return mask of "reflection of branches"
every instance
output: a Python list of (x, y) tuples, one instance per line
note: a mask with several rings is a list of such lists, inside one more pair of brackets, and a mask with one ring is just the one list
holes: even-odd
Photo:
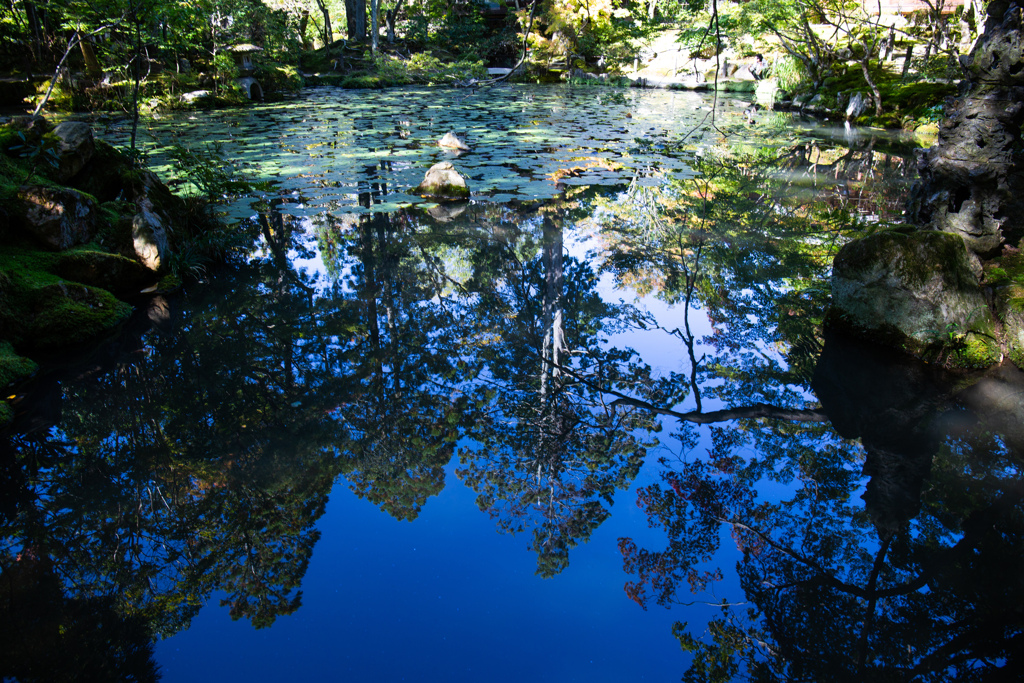
[(766, 418), (797, 422), (827, 422), (829, 417), (822, 411), (817, 409), (790, 409), (758, 402), (753, 405), (707, 412), (694, 411), (683, 413), (655, 406), (647, 402), (630, 397), (622, 396), (610, 405), (631, 405), (659, 414), (674, 417), (680, 420), (697, 424), (709, 424), (733, 420)]

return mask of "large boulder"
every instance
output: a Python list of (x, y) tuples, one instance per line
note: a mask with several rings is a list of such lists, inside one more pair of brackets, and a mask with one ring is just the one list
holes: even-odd
[(112, 294), (101, 289), (74, 283), (55, 283), (34, 290), (30, 296), (34, 313), (28, 325), (27, 336), (35, 347), (44, 349), (55, 348), (91, 341), (128, 318), (131, 312), (131, 306), (116, 299)]
[(932, 345), (943, 345), (969, 335), (979, 336), (978, 342), (994, 336), (995, 323), (964, 242), (960, 236), (949, 233), (926, 231), (903, 232), (892, 230), (878, 233), (845, 245), (834, 260), (832, 280), (833, 305), (845, 326), (913, 351)]
[(96, 205), (90, 197), (74, 189), (39, 186), (24, 186), (17, 191), (17, 200), (20, 205), (18, 213), (22, 226), (34, 241), (44, 248), (56, 251), (63, 250), (91, 241), (96, 234), (98, 223)]
[(95, 150), (95, 142), (92, 128), (87, 124), (81, 122), (67, 121), (56, 126), (53, 131), (53, 135), (58, 139), (58, 153), (59, 157), (56, 178), (59, 182), (66, 182), (78, 174), (91, 159)]
[(424, 196), (442, 199), (467, 199), (470, 195), (470, 190), (464, 176), (456, 170), (450, 162), (442, 162), (432, 166), (427, 172), (423, 180), (412, 192)]

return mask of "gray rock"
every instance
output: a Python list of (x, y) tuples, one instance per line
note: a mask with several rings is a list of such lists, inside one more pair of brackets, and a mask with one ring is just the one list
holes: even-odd
[(41, 247), (58, 251), (89, 242), (94, 238), (98, 225), (96, 205), (88, 196), (74, 189), (37, 186), (27, 186), (19, 189), (17, 196), (22, 226)]
[(887, 230), (850, 243), (842, 248), (834, 261), (832, 280), (833, 303), (845, 324), (859, 331), (872, 333), (891, 342), (907, 340), (926, 345), (947, 341), (951, 335), (960, 335), (970, 331), (994, 331), (994, 319), (972, 268), (963, 239), (957, 235), (933, 231), (901, 232)]
[(66, 182), (79, 173), (92, 157), (95, 150), (95, 141), (92, 129), (89, 125), (81, 122), (68, 121), (57, 125), (53, 132), (59, 142), (58, 152), (59, 156), (59, 163), (57, 171), (57, 181)]
[(864, 92), (856, 92), (851, 95), (845, 107), (845, 116), (847, 121), (851, 121), (862, 115), (868, 109), (869, 99)]
[(138, 212), (133, 219), (132, 230), (133, 247), (136, 255), (144, 266), (154, 272), (159, 271), (164, 266), (168, 253), (168, 241), (166, 228), (167, 220), (157, 212), (152, 202), (147, 196), (137, 201)]
[(462, 151), (470, 151), (470, 148), (463, 137), (453, 131), (449, 131), (439, 140), (438, 144), (440, 147)]
[(417, 194), (430, 197), (444, 199), (464, 199), (470, 197), (470, 190), (464, 176), (457, 171), (450, 162), (441, 162), (431, 167), (427, 172), (423, 180), (413, 191)]
[(199, 100), (210, 97), (213, 93), (209, 90), (199, 90), (180, 94), (180, 100), (187, 104), (191, 104), (195, 103)]

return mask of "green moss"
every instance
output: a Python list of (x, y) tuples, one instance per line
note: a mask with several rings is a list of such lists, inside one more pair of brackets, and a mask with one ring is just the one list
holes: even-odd
[(984, 280), (985, 284), (993, 286), (1000, 286), (1010, 283), (1010, 278), (1005, 269), (991, 264), (986, 264), (984, 271)]
[(132, 244), (132, 224), (136, 209), (132, 203), (123, 201), (113, 201), (100, 205), (101, 220), (96, 239), (102, 245), (113, 250), (120, 251)]
[(27, 377), (37, 370), (37, 365), (32, 361), (16, 354), (12, 345), (5, 341), (0, 341), (0, 390), (19, 380)]
[(40, 348), (54, 348), (91, 341), (123, 321), (130, 315), (132, 308), (104, 290), (75, 283), (60, 283), (41, 288), (32, 292), (31, 299), (37, 312), (29, 330), (33, 343)]
[(3, 338), (19, 347), (53, 348), (86, 341), (96, 337), (122, 321), (131, 312), (131, 307), (104, 290), (68, 281), (53, 273), (62, 259), (75, 258), (73, 253), (57, 254), (16, 247), (9, 247), (0, 252), (0, 319)]
[(340, 84), (341, 88), (352, 89), (381, 89), (385, 87), (384, 82), (378, 76), (365, 74), (354, 74), (345, 77)]
[(960, 347), (950, 355), (950, 362), (957, 367), (975, 369), (987, 368), (998, 363), (1001, 357), (1001, 351), (999, 346), (993, 338), (982, 334), (968, 333), (962, 337)]

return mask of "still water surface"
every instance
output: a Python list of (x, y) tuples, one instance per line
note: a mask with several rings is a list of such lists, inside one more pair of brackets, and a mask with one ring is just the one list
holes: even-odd
[[(966, 389), (932, 368), (913, 365), (824, 331), (831, 257), (847, 239), (898, 219), (915, 164), (904, 143), (882, 133), (831, 128), (783, 114), (747, 115), (748, 102), (687, 93), (513, 87), (475, 92), (314, 90), (295, 101), (151, 122), (146, 138), (152, 161), (168, 179), (167, 146), (216, 144), (242, 172), (273, 183), (264, 193), (225, 206), (245, 247), (223, 268), (182, 260), (199, 281), (147, 303), (118, 338), (79, 363), (54, 367), (32, 386), (5, 454), (4, 529), (10, 673), (26, 680), (73, 679), (88, 671), (146, 680), (157, 666), (165, 681), (278, 680), (612, 681), (727, 680), (757, 675), (760, 680), (963, 680), (1016, 671), (1021, 624), (1021, 423), (1012, 370)], [(467, 204), (433, 204), (409, 193), (432, 163), (448, 160), (468, 176), (475, 197)], [(434, 144), (448, 129), (465, 133), (474, 151), (459, 156)]]

